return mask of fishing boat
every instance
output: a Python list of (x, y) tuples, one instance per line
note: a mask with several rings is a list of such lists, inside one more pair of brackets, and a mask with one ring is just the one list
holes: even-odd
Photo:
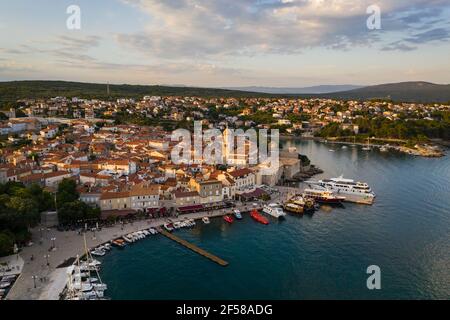
[(303, 192), (303, 197), (306, 198), (314, 199), (315, 201), (319, 203), (330, 204), (341, 204), (345, 199), (345, 197), (335, 195), (333, 192), (327, 189), (305, 189), (304, 194)]
[(227, 223), (232, 224), (234, 222), (233, 218), (229, 215), (224, 216), (223, 218)]
[(237, 220), (241, 220), (242, 219), (242, 215), (240, 211), (238, 209), (234, 209), (233, 212), (234, 215)]
[(151, 233), (150, 234), (154, 235), (158, 234), (158, 231), (154, 228), (150, 228), (147, 230)]
[(269, 224), (269, 220), (261, 215), (257, 210), (253, 210), (250, 215), (256, 221), (262, 224), (267, 225)]
[(202, 220), (204, 224), (209, 224), (210, 223), (210, 219), (207, 217), (203, 217)]
[(277, 219), (285, 218), (286, 214), (280, 206), (281, 205), (279, 205), (275, 203), (270, 203), (272, 204), (266, 205), (264, 206), (262, 211), (267, 214)]

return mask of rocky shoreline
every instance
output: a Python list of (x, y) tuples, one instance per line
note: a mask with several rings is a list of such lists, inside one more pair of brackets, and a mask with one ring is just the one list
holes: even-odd
[(286, 179), (286, 182), (292, 183), (293, 182), (303, 182), (308, 180), (314, 176), (320, 174), (324, 173), (324, 171), (314, 165), (310, 165), (309, 169), (305, 171), (297, 173), (290, 179)]

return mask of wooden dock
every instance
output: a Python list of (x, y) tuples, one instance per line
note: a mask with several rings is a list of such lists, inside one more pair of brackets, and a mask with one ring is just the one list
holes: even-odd
[(162, 228), (158, 228), (158, 231), (163, 235), (172, 240), (189, 249), (210, 260), (224, 267), (228, 266), (228, 262), (200, 248), (195, 245), (184, 240), (170, 233)]

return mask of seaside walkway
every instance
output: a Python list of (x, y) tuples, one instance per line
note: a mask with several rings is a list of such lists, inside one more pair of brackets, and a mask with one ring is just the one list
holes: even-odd
[(193, 244), (186, 241), (172, 234), (161, 228), (158, 228), (158, 231), (163, 235), (170, 239), (191, 250), (197, 253), (202, 256), (207, 258), (216, 263), (224, 267), (228, 266), (228, 262), (198, 247)]

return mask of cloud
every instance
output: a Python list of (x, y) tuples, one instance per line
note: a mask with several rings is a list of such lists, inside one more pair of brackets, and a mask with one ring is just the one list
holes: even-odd
[[(344, 50), (358, 46), (372, 46), (383, 42), (383, 36), (389, 33), (399, 32), (405, 36), (405, 32), (418, 31), (425, 26), (434, 27), (433, 21), (437, 23), (443, 7), (450, 7), (449, 1), (439, 0), (400, 0), (394, 1), (382, 0), (378, 1), (382, 11), (384, 29), (383, 33), (371, 32), (366, 27), (367, 7), (374, 2), (370, 0), (355, 1), (351, 0), (244, 0), (237, 1), (223, 0), (210, 1), (176, 0), (165, 1), (155, 0), (121, 0), (127, 4), (135, 6), (149, 15), (150, 19), (145, 31), (130, 34), (120, 33), (115, 35), (115, 39), (121, 46), (138, 51), (150, 57), (169, 59), (191, 58), (204, 59), (215, 59), (238, 55), (285, 54), (297, 54), (309, 48), (321, 47)], [(398, 49), (406, 49), (404, 45)]]
[(400, 41), (397, 41), (390, 44), (389, 44), (381, 49), (383, 51), (405, 51), (403, 52), (413, 51), (417, 49), (418, 48), (414, 46), (410, 46)]
[(415, 34), (411, 37), (405, 39), (405, 41), (416, 44), (420, 44), (427, 43), (433, 41), (445, 41), (450, 39), (450, 33), (448, 29), (441, 28), (438, 28), (430, 30), (424, 32)]

